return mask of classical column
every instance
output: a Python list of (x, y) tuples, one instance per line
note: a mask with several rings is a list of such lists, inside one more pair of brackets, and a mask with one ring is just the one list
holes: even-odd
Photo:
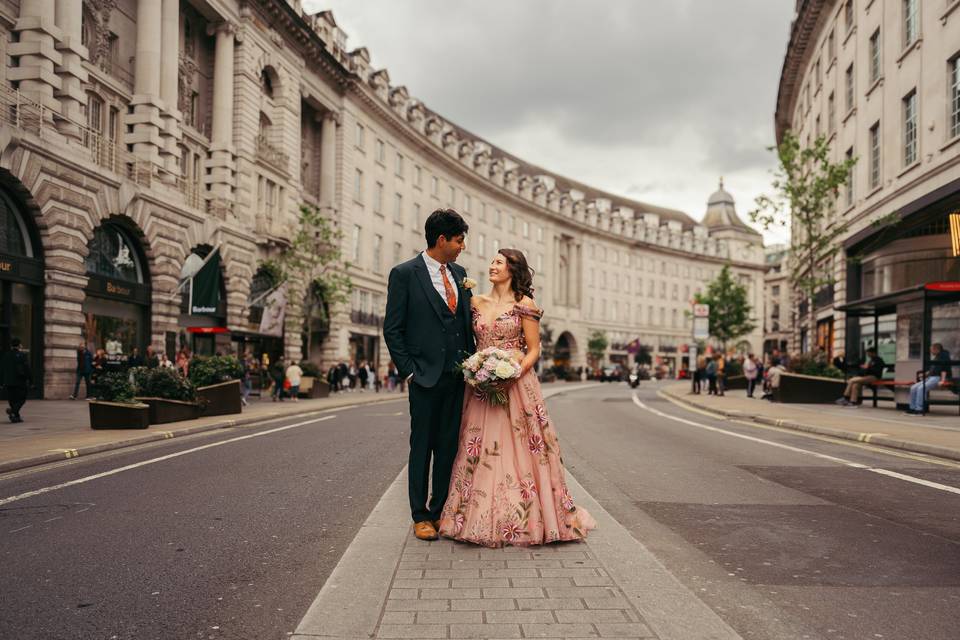
[(87, 50), (81, 43), (82, 19), (82, 3), (71, 0), (56, 0), (55, 9), (56, 26), (62, 31), (62, 40), (55, 46), (61, 57), (61, 64), (55, 68), (61, 83), (60, 89), (53, 94), (60, 100), (62, 118), (57, 121), (58, 127), (63, 134), (79, 138), (80, 130), (76, 123), (83, 123), (83, 108), (86, 102), (85, 84), (88, 80), (88, 75), (81, 62), (89, 56)]
[(222, 216), (232, 207), (233, 199), (235, 164), (235, 150), (233, 142), (233, 106), (235, 26), (227, 21), (209, 27), (216, 37), (215, 47), (211, 144), (209, 166), (210, 170), (206, 178), (210, 186), (213, 211)]
[(340, 121), (340, 115), (333, 111), (326, 111), (323, 116), (321, 134), (320, 196), (321, 208), (325, 213), (332, 215), (336, 206), (336, 131)]
[(130, 103), (134, 111), (126, 116), (126, 123), (132, 126), (132, 132), (127, 135), (126, 142), (133, 145), (133, 151), (137, 156), (151, 161), (155, 164), (161, 165), (160, 150), (164, 146), (159, 132), (165, 127), (161, 115), (165, 105), (160, 97), (161, 40), (161, 3), (154, 0), (137, 0), (137, 30), (136, 35), (134, 95)]
[(54, 111), (59, 112), (62, 104), (54, 96), (54, 92), (61, 89), (61, 79), (55, 73), (55, 67), (62, 63), (62, 56), (55, 48), (55, 43), (61, 39), (61, 30), (55, 26), (55, 9), (54, 0), (21, 0), (19, 16), (14, 26), (14, 31), (18, 33), (19, 41), (9, 45), (8, 53), (11, 57), (18, 58), (18, 65), (8, 70), (8, 79), (19, 83), (19, 90), (29, 98), (52, 110), (47, 120), (51, 119)]
[(174, 176), (179, 175), (179, 167), (181, 131), (180, 126), (182, 115), (178, 108), (179, 39), (179, 8), (180, 0), (162, 0), (160, 82), (160, 95), (165, 107), (163, 118), (164, 127), (161, 133), (164, 145), (161, 151), (165, 168), (169, 175)]

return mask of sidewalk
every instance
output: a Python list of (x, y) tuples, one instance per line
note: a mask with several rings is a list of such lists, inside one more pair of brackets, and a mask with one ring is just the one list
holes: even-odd
[(932, 413), (922, 417), (908, 417), (888, 406), (875, 408), (865, 405), (858, 408), (846, 408), (831, 404), (788, 404), (774, 403), (756, 398), (747, 398), (743, 390), (728, 391), (724, 397), (691, 394), (689, 383), (670, 385), (662, 390), (661, 394), (680, 403), (723, 416), (867, 443), (956, 460), (960, 460), (960, 418), (955, 407), (937, 406), (931, 408)]
[(86, 401), (52, 400), (28, 401), (23, 410), (25, 422), (12, 424), (0, 423), (0, 473), (12, 470), (154, 441), (286, 417), (303, 415), (350, 405), (374, 403), (407, 398), (405, 393), (386, 392), (346, 392), (321, 399), (275, 402), (265, 399), (252, 398), (241, 414), (211, 417), (152, 426), (145, 430), (92, 430), (89, 425), (89, 409)]
[[(585, 542), (546, 545), (542, 547), (489, 549), (445, 540), (422, 542), (412, 535), (404, 469), (381, 499), (345, 553), (295, 631), (290, 640), (355, 640), (375, 638), (484, 638), (658, 638), (662, 640), (742, 640), (738, 635), (695, 595), (672, 576), (654, 556), (592, 498), (568, 472), (567, 482), (577, 504), (591, 513), (599, 524)], [(544, 397), (595, 385), (545, 385)]]

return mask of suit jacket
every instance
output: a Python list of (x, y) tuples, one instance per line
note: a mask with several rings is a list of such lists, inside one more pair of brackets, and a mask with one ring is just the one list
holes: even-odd
[[(470, 307), (471, 291), (462, 286), (467, 271), (453, 262), (447, 265), (459, 293), (456, 313), (451, 315), (450, 310), (433, 285), (422, 256), (418, 254), (412, 259), (395, 266), (389, 276), (386, 309), (383, 328), (383, 335), (392, 359), (403, 378), (413, 373), (416, 384), (425, 387), (434, 387), (452, 356), (457, 363), (475, 350)], [(447, 327), (462, 331), (464, 354), (447, 353)]]

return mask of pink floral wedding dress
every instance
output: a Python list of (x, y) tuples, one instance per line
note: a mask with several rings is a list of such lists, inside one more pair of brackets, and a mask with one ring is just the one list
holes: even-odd
[[(557, 434), (547, 413), (538, 378), (532, 369), (508, 388), (509, 405), (493, 406), (467, 389), (463, 411), (458, 452), (453, 467), (449, 492), (441, 517), (439, 531), (445, 537), (491, 547), (536, 545), (550, 542), (581, 540), (597, 524), (586, 511), (575, 506), (566, 485)], [(473, 324), (478, 351), (493, 346), (514, 351), (526, 351), (521, 325), (522, 316), (540, 321), (543, 312), (516, 304), (512, 310), (500, 315), (489, 327), (484, 324), (477, 310), (473, 309)]]

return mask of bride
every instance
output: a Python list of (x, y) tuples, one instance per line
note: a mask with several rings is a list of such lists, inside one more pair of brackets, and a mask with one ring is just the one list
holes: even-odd
[(546, 410), (538, 379), (533, 369), (540, 352), (539, 322), (544, 312), (533, 302), (532, 271), (521, 251), (501, 248), (489, 266), (489, 280), (494, 286), (488, 295), (472, 295), (471, 308), (477, 351), (493, 346), (513, 352), (521, 366), (521, 375), (506, 386), (509, 404), (495, 407), (468, 389), (463, 410), (458, 451), (453, 467), (449, 492), (441, 516), (439, 531), (445, 537), (492, 547), (507, 545), (534, 545), (558, 541), (582, 540), (596, 524), (587, 512), (575, 506), (566, 485), (557, 434)]

